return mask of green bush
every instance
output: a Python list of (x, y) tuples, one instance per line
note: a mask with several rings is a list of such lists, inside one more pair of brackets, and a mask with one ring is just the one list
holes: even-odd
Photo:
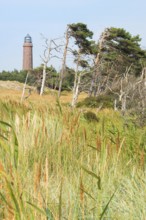
[(94, 112), (88, 111), (89, 112), (85, 112), (83, 115), (84, 118), (89, 122), (99, 122), (99, 119)]
[(97, 97), (88, 97), (86, 98), (82, 101), (77, 104), (77, 107), (84, 107), (99, 108), (101, 105), (102, 107), (103, 108), (113, 108), (113, 97), (108, 95), (101, 95)]

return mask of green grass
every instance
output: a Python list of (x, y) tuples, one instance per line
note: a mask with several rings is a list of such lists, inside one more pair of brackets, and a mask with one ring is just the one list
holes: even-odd
[(111, 110), (103, 110), (98, 113), (94, 112), (98, 119), (89, 121), (84, 112), (79, 109), (73, 110), (68, 107), (61, 106), (59, 102), (54, 105), (43, 104), (39, 105), (29, 102), (22, 104), (16, 101), (1, 101), (0, 104), (0, 219), (7, 220), (15, 219), (18, 220), (43, 220), (47, 219), (58, 220), (66, 219), (71, 220), (81, 219), (85, 220), (106, 219), (128, 220), (145, 219), (146, 213), (146, 180), (145, 176), (146, 142), (146, 128), (141, 128), (136, 126), (131, 119), (124, 118), (118, 113)]

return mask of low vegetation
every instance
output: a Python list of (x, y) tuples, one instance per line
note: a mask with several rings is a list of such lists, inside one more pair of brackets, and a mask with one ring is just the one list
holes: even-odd
[(100, 95), (97, 97), (87, 97), (83, 100), (79, 102), (78, 101), (77, 107), (82, 107), (97, 108), (112, 108), (113, 110), (114, 106), (114, 100), (113, 96), (109, 95)]
[(21, 104), (17, 98), (13, 100), (6, 97), (0, 101), (0, 219), (7, 220), (13, 219), (20, 220), (41, 220), (82, 219), (86, 220), (93, 219), (115, 219), (119, 220), (132, 219), (145, 219), (146, 213), (145, 205), (146, 203), (146, 179), (145, 175), (146, 143), (146, 127), (142, 128), (136, 124), (134, 116), (123, 116), (119, 113), (111, 109), (105, 109), (98, 111), (96, 109), (78, 108), (73, 110), (66, 105), (62, 105), (59, 101), (50, 103), (48, 95), (40, 102), (36, 95), (36, 101), (26, 100)]

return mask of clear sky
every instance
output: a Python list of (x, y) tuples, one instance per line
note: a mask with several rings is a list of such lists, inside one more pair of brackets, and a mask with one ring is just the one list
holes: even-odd
[[(142, 46), (146, 49), (146, 0), (24, 0), (0, 0), (0, 70), (10, 70), (16, 69), (20, 70), (22, 67), (22, 56), (24, 36), (28, 33), (31, 35), (33, 41), (34, 67), (40, 66), (41, 62), (40, 54), (41, 56), (43, 53), (43, 41), (41, 36), (41, 32), (46, 37), (50, 39), (62, 36), (64, 34), (67, 24), (81, 22), (87, 24), (88, 28), (94, 32), (94, 39), (97, 40), (102, 31), (107, 27), (121, 27), (127, 30), (133, 35), (139, 34), (142, 39)], [(54, 61), (54, 66), (59, 61)]]

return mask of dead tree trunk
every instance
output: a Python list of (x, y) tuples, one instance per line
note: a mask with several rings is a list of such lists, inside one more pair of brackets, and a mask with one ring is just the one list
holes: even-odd
[(97, 92), (98, 86), (98, 77), (100, 73), (99, 69), (99, 65), (101, 57), (101, 52), (104, 45), (105, 40), (109, 33), (108, 29), (104, 29), (106, 30), (101, 34), (98, 44), (99, 48), (97, 55), (95, 59), (95, 63), (92, 77), (91, 84), (89, 91), (89, 97), (92, 96), (93, 93), (95, 97)]
[(138, 90), (140, 98), (141, 112), (143, 114), (145, 114), (146, 106), (146, 67), (144, 67), (142, 71), (141, 78), (140, 76), (140, 81), (138, 83)]
[(44, 52), (44, 58), (42, 58), (43, 62), (43, 75), (41, 87), (40, 92), (40, 96), (43, 94), (44, 90), (46, 77), (46, 73), (47, 65), (50, 59), (51, 45), (52, 41), (51, 39), (48, 47), (48, 40), (46, 40), (46, 48)]
[(73, 90), (73, 94), (71, 106), (74, 108), (76, 105), (79, 93), (79, 88), (81, 80), (81, 73), (79, 73), (79, 68), (80, 56), (80, 52), (79, 50), (78, 56), (76, 68), (75, 74), (74, 85)]
[(98, 73), (97, 69), (98, 67), (99, 60), (100, 54), (100, 52), (99, 52), (96, 57), (95, 59), (95, 63), (92, 77), (91, 84), (89, 90), (89, 97), (91, 97), (94, 92), (95, 95), (96, 91), (95, 93), (96, 87), (95, 89), (97, 82), (96, 84)]
[(73, 95), (72, 103), (72, 107), (75, 107), (78, 99), (79, 93), (79, 88), (81, 81), (81, 73), (79, 73), (77, 79), (75, 89)]
[(29, 74), (29, 72), (28, 70), (25, 81), (23, 88), (21, 99), (21, 103), (23, 101), (25, 93), (26, 86)]
[(58, 97), (60, 97), (61, 93), (63, 79), (66, 67), (66, 62), (67, 52), (69, 41), (69, 34), (68, 30), (69, 32), (69, 27), (67, 27), (66, 34), (66, 40), (64, 52), (63, 57), (62, 67), (60, 75), (59, 88), (58, 93)]

